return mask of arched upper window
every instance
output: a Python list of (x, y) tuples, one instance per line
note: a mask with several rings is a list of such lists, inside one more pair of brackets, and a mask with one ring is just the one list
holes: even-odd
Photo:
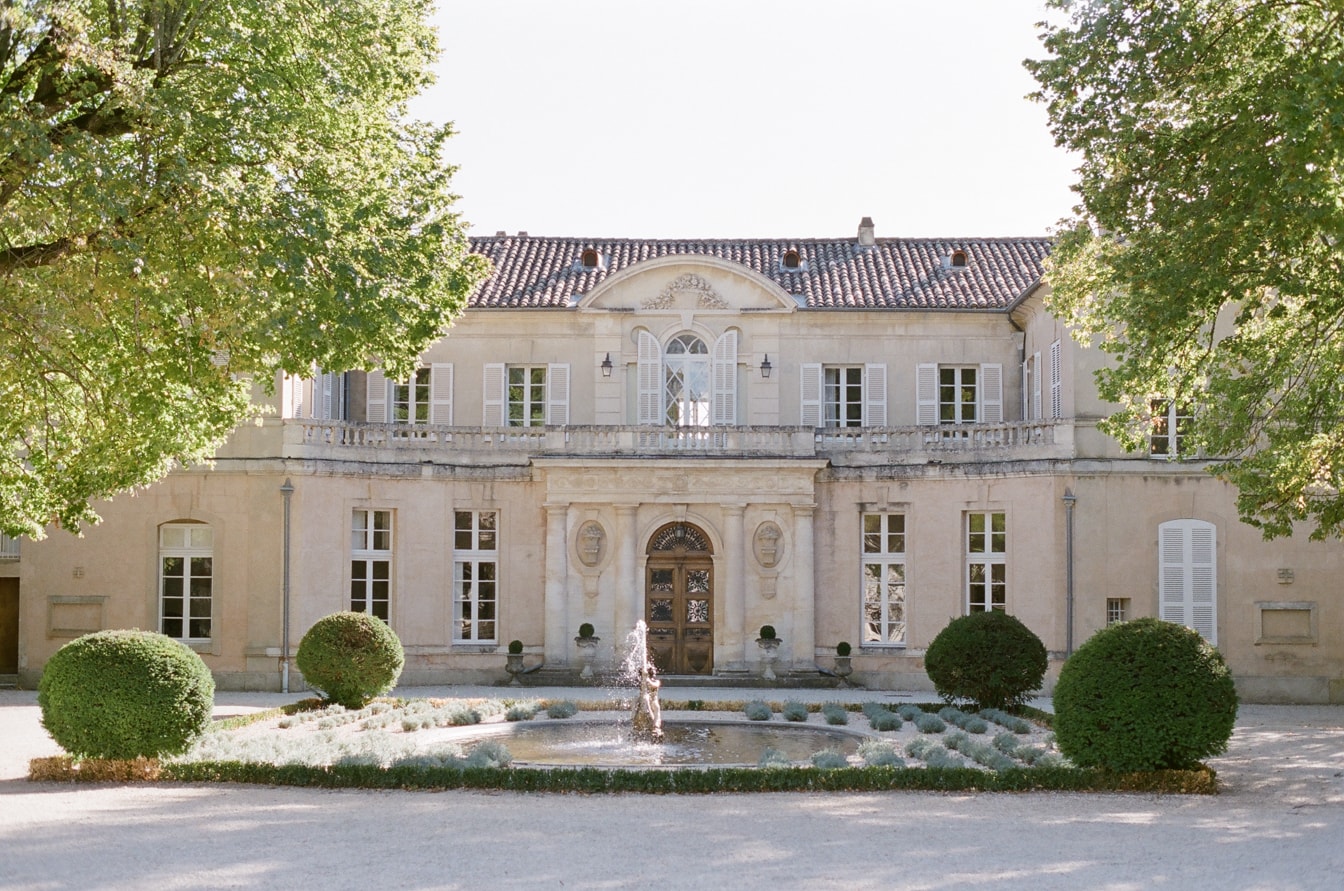
[(710, 426), (711, 373), (709, 351), (704, 341), (694, 334), (685, 333), (675, 336), (665, 347), (663, 384), (664, 388), (664, 420), (667, 425), (677, 427)]
[(159, 529), (159, 617), (161, 633), (168, 637), (187, 640), (207, 640), (211, 638), (213, 579), (213, 529), (207, 524), (186, 522), (164, 524)]
[(584, 250), (581, 255), (580, 263), (583, 268), (588, 269), (592, 269), (599, 268), (601, 264), (601, 255), (594, 249), (589, 248)]
[(637, 422), (642, 425), (662, 425), (676, 427), (695, 427), (736, 424), (738, 331), (729, 330), (718, 337), (711, 346), (697, 334), (685, 332), (675, 335), (663, 346), (651, 332), (639, 331), (638, 397)]
[(781, 263), (784, 269), (799, 269), (802, 264), (801, 256), (798, 251), (794, 249), (789, 249), (783, 256)]
[(967, 253), (963, 250), (957, 249), (952, 252), (949, 263), (952, 268), (963, 268), (967, 266)]

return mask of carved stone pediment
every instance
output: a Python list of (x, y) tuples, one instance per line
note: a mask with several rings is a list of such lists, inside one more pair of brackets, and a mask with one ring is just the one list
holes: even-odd
[(705, 279), (693, 273), (689, 273), (680, 276), (669, 283), (657, 297), (650, 298), (641, 304), (642, 309), (730, 309), (729, 305)]

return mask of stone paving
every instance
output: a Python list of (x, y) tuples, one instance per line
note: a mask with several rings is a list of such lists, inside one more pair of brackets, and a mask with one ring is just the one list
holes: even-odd
[[(1331, 889), (1344, 882), (1344, 707), (1243, 705), (1229, 752), (1212, 761), (1226, 787), (1220, 796), (881, 793), (708, 796), (598, 796), (455, 792), (427, 793), (160, 784), (80, 787), (29, 783), (23, 778), (28, 758), (58, 751), (41, 729), (33, 692), (0, 691), (0, 888), (10, 891), (61, 889), (356, 888), (835, 888), (930, 889), (1024, 887), (1035, 889)], [(673, 687), (668, 698), (910, 701), (928, 697), (879, 691), (698, 689), (685, 697)], [(265, 708), (306, 695), (221, 693), (218, 715)], [(410, 688), (404, 695), (510, 696), (507, 688)], [(527, 688), (524, 697), (576, 698), (601, 690)]]

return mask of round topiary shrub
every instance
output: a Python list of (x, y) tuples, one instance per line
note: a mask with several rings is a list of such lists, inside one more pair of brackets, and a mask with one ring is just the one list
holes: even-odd
[(391, 689), (399, 677), (404, 664), (404, 652), (398, 637), (385, 622), (366, 613), (346, 611), (329, 615), (317, 621), (302, 638), (296, 657), (298, 667), (308, 684), (325, 694), (328, 700), (351, 709), (362, 708), (369, 700)]
[(154, 632), (134, 630), (109, 630), (86, 635), (64, 645), (46, 662), (40, 682), (38, 699), (44, 728), (61, 747), (77, 758), (133, 759), (139, 757), (152, 758), (184, 752), (210, 722), (215, 687), (213, 678), (200, 656), (178, 641)]
[(1149, 617), (1104, 628), (1083, 644), (1063, 666), (1054, 693), (1056, 739), (1061, 752), (1079, 766), (1125, 771), (1191, 768), (1202, 759), (1226, 751), (1239, 705), (1233, 681), (1222, 655), (1192, 629)]
[(932, 640), (925, 657), (926, 671), (939, 695), (947, 702), (971, 702), (978, 708), (1013, 708), (1024, 703), (1030, 693), (1041, 687), (1048, 664), (1047, 650), (1041, 640), (1017, 618), (1000, 611), (975, 612), (953, 620)]

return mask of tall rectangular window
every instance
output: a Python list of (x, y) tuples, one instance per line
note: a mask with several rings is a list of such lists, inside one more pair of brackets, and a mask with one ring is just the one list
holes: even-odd
[(864, 368), (860, 366), (845, 367), (824, 367), (824, 405), (824, 427), (863, 427), (864, 397)]
[(940, 423), (975, 423), (977, 419), (978, 391), (977, 368), (972, 366), (939, 366), (938, 371), (939, 380), (938, 389), (938, 406)]
[(906, 642), (906, 553), (905, 515), (897, 513), (862, 514), (863, 644), (875, 646), (903, 646)]
[(429, 424), (431, 419), (431, 369), (426, 367), (417, 369), (409, 381), (396, 383), (392, 387), (392, 422), (402, 424)]
[(966, 515), (966, 556), (967, 612), (1002, 611), (1006, 610), (1006, 514), (1002, 512), (971, 512)]
[(160, 528), (159, 553), (160, 562), (159, 597), (160, 632), (168, 637), (191, 640), (208, 640), (211, 636), (213, 573), (213, 536), (211, 527), (204, 524), (166, 524)]
[(497, 537), (497, 511), (467, 511), (454, 512), (454, 640), (458, 642), (489, 643), (496, 641), (498, 544)]
[(1156, 399), (1151, 402), (1152, 430), (1149, 439), (1149, 452), (1152, 458), (1173, 459), (1188, 455), (1188, 447), (1185, 441), (1193, 421), (1193, 410), (1190, 404), (1166, 399)]
[(547, 405), (547, 366), (508, 366), (507, 371), (507, 425), (517, 427), (542, 426), (546, 425)]
[(391, 511), (381, 510), (355, 509), (352, 516), (351, 549), (351, 585), (350, 610), (357, 612), (366, 612), (386, 622), (390, 622), (390, 567), (392, 556), (392, 538)]

